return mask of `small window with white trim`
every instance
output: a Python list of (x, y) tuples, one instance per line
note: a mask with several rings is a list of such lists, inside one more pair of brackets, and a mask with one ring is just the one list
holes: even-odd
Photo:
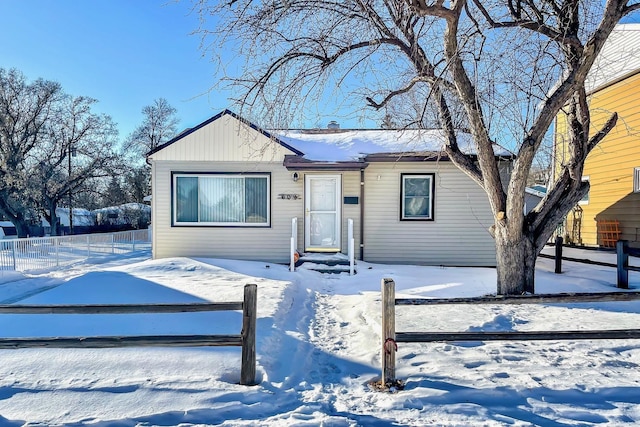
[[(581, 205), (585, 205), (589, 204), (590, 190), (592, 189), (589, 189), (589, 190), (582, 198), (582, 199), (577, 203)], [(590, 177), (588, 176), (583, 176), (582, 178), (582, 182), (590, 182)]]
[(634, 184), (633, 191), (635, 193), (640, 193), (640, 167), (636, 167), (635, 169), (634, 167), (634, 181), (633, 186)]
[(434, 201), (434, 174), (401, 174), (401, 211), (400, 220), (415, 220), (430, 221), (434, 219), (433, 211)]
[(173, 225), (234, 226), (270, 226), (270, 176), (266, 174), (201, 174), (175, 173), (173, 177)]

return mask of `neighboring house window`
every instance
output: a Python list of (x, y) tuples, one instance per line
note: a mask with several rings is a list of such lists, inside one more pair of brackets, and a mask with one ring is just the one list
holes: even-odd
[[(578, 203), (578, 204), (582, 205), (586, 205), (589, 204), (589, 200), (591, 188), (589, 190)], [(582, 178), (582, 182), (590, 182), (590, 177), (588, 176), (583, 176)]]
[(640, 193), (640, 167), (636, 167), (634, 170), (634, 193)]
[(401, 220), (433, 220), (434, 190), (434, 174), (401, 174)]
[(173, 211), (173, 224), (182, 225), (244, 226), (268, 226), (270, 222), (270, 176), (265, 174), (249, 174), (245, 175), (229, 174), (212, 174), (206, 175), (184, 174), (174, 174)]

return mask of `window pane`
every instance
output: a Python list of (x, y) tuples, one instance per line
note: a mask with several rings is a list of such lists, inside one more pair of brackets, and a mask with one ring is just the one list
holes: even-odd
[(177, 222), (198, 222), (198, 177), (176, 177), (176, 185), (177, 189), (176, 218)]
[(405, 178), (405, 196), (428, 196), (430, 189), (430, 178)]
[(177, 176), (175, 182), (175, 223), (202, 223), (203, 225), (246, 224), (265, 225), (269, 223), (269, 176), (253, 176), (245, 177), (237, 175), (211, 174), (212, 175), (188, 176)]
[(268, 212), (268, 191), (267, 178), (245, 178), (245, 204), (246, 222), (251, 223), (267, 223)]
[(427, 176), (419, 176), (417, 177), (404, 177), (403, 184), (403, 208), (402, 217), (406, 219), (431, 219), (431, 177)]
[(313, 211), (336, 211), (336, 178), (313, 178), (310, 182), (310, 193), (311, 197), (310, 202), (310, 209)]
[(426, 197), (405, 197), (405, 217), (429, 217), (429, 199)]
[(310, 227), (310, 244), (314, 246), (324, 246), (331, 247), (336, 245), (336, 215), (332, 213), (312, 213), (310, 215), (311, 226)]
[(200, 177), (200, 222), (244, 222), (244, 195), (243, 178), (206, 177)]

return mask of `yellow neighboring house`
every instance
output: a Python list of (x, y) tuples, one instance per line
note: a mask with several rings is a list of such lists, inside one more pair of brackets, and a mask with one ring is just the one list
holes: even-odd
[[(591, 133), (600, 129), (613, 112), (617, 112), (619, 117), (616, 126), (587, 157), (582, 179), (590, 181), (590, 191), (567, 217), (564, 234), (569, 243), (591, 246), (613, 247), (618, 239), (628, 240), (631, 246), (640, 248), (640, 24), (618, 25), (605, 45), (588, 78), (587, 83), (592, 126)], [(560, 115), (556, 121), (554, 166), (567, 161), (564, 139), (566, 132), (566, 118)]]

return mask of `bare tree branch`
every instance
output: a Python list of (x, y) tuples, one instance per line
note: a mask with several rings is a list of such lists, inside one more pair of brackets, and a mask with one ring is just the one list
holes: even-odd
[[(640, 8), (639, 4), (626, 0), (591, 2), (584, 0), (385, 0), (377, 2), (365, 0), (293, 0), (264, 3), (242, 0), (210, 7), (202, 0), (201, 10), (214, 13), (222, 25), (213, 30), (202, 29), (203, 34), (217, 36), (217, 45), (228, 43), (248, 60), (241, 72), (227, 80), (235, 84), (242, 106), (283, 120), (285, 125), (302, 109), (327, 95), (324, 91), (342, 85), (358, 88), (343, 97), (358, 112), (364, 104), (373, 115), (394, 111), (403, 118), (403, 124), (421, 126), (427, 118), (440, 126), (446, 138), (444, 149), (449, 159), (485, 190), (495, 219), (494, 233), (498, 257), (498, 291), (506, 293), (533, 291), (535, 256), (558, 222), (589, 187), (580, 181), (584, 163), (589, 152), (617, 123), (614, 115), (602, 128), (593, 134), (585, 87), (586, 79), (611, 32), (622, 17)], [(552, 123), (565, 110), (568, 114), (567, 151), (571, 159), (562, 164), (555, 181), (539, 208), (525, 217), (523, 210), (526, 183), (535, 160), (545, 146)], [(511, 148), (516, 155), (510, 176), (506, 175), (495, 150), (498, 144)], [(475, 157), (458, 147), (459, 128), (468, 129), (473, 138)]]
[(618, 120), (618, 113), (613, 113), (607, 121), (602, 127), (599, 131), (592, 135), (588, 142), (587, 147), (588, 152), (591, 152), (610, 132), (615, 126)]

